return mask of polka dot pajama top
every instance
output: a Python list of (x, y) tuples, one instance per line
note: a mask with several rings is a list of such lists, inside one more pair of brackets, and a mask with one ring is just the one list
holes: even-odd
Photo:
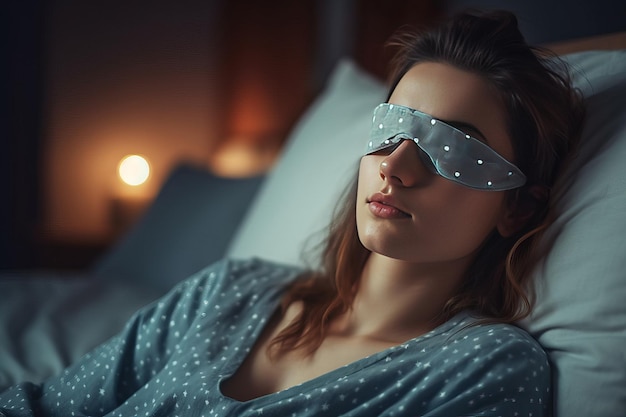
[(302, 272), (297, 269), (259, 260), (244, 261), (223, 261), (211, 266), (178, 285), (166, 296), (139, 311), (128, 323), (122, 333), (88, 354), (61, 374), (38, 385), (23, 382), (0, 393), (0, 416), (143, 416), (147, 417), (178, 416), (214, 417), (219, 416), (423, 416), (513, 416), (536, 417), (548, 415), (550, 408), (550, 373), (545, 353), (531, 337), (516, 327), (498, 324), (467, 326), (475, 320), (463, 313), (424, 335), (352, 363), (294, 387), (245, 402), (238, 401), (221, 394), (220, 384), (237, 370), (274, 312), (287, 285)]

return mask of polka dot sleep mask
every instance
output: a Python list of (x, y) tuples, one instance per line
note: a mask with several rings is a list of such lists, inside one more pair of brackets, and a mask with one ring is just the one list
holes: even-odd
[(427, 157), (429, 168), (435, 173), (445, 178), (474, 189), (499, 191), (517, 188), (525, 184), (527, 178), (519, 169), (483, 142), (442, 121), (422, 112), (403, 106), (385, 103), (377, 106), (374, 112), (370, 137), (366, 154), (370, 154), (386, 148), (395, 147), (403, 140), (411, 140), (420, 148)]

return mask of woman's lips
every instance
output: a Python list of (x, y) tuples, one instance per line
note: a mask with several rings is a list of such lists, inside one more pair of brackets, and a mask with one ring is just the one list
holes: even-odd
[(368, 203), (368, 207), (370, 211), (374, 216), (387, 219), (403, 219), (411, 217), (409, 214), (396, 207), (393, 202), (390, 198), (385, 196), (376, 195), (369, 199)]

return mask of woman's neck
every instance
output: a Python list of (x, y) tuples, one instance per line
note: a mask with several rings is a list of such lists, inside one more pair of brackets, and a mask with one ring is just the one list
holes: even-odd
[(431, 264), (413, 264), (372, 253), (368, 259), (362, 273), (358, 289), (351, 309), (337, 320), (335, 329), (343, 333), (390, 342), (400, 343), (427, 332), (441, 324), (438, 320), (441, 312), (446, 303), (456, 292), (460, 285), (466, 267), (465, 262), (459, 263)]

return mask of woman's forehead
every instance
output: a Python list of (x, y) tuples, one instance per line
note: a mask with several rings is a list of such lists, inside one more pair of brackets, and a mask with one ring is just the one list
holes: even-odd
[(506, 111), (498, 94), (494, 90), (489, 82), (474, 73), (460, 69), (448, 64), (432, 62), (423, 62), (415, 65), (403, 76), (390, 96), (389, 102), (412, 108), (431, 115), (452, 125), (457, 125), (462, 130), (469, 127), (472, 131), (466, 132), (487, 142), (495, 150), (503, 156), (510, 160), (514, 160), (513, 148), (508, 133)]

